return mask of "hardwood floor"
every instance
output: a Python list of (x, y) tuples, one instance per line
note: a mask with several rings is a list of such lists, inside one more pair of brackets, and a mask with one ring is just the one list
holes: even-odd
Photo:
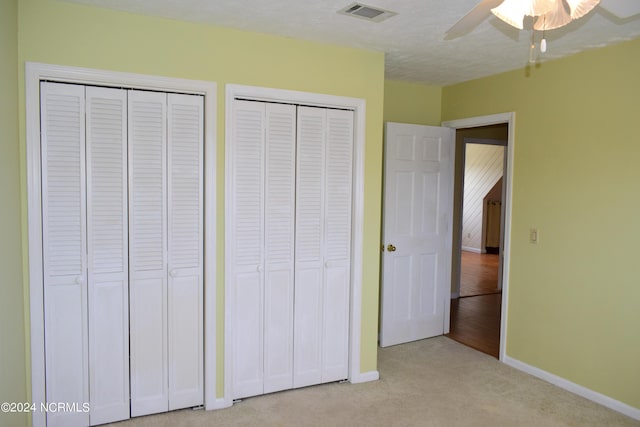
[(501, 305), (502, 293), (459, 298), (451, 300), (451, 314), (450, 333), (446, 336), (461, 343), (495, 357), (499, 358)]
[(451, 300), (451, 312), (450, 333), (446, 336), (461, 343), (495, 357), (499, 358), (501, 305), (502, 295), (498, 287), (498, 255), (486, 254), (479, 254), (463, 251), (462, 254), (460, 298)]
[(498, 276), (499, 256), (496, 254), (479, 254), (462, 250), (460, 296), (463, 297), (501, 292), (498, 288)]

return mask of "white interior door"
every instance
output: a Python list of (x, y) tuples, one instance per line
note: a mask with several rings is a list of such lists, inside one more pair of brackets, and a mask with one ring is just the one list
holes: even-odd
[[(46, 401), (51, 402), (64, 402), (82, 407), (83, 403), (89, 402), (87, 305), (86, 180), (85, 167), (85, 90), (83, 86), (42, 82), (41, 87), (42, 210), (44, 307), (46, 375)], [(47, 426), (85, 426), (89, 424), (89, 414), (81, 411), (75, 412), (47, 412)]]
[(89, 383), (91, 412), (90, 421), (92, 425), (128, 419), (130, 414), (129, 389), (129, 310), (127, 184), (127, 103), (126, 90), (108, 88), (86, 87), (86, 147), (87, 203), (88, 281)]
[(443, 334), (445, 306), (450, 294), (451, 261), (454, 141), (454, 130), (447, 128), (391, 123), (387, 123), (385, 129), (385, 154), (383, 227), (382, 282), (382, 299), (380, 345), (384, 347)]

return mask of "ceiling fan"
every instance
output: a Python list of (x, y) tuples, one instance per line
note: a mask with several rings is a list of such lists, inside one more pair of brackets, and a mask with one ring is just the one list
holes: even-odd
[(523, 23), (525, 16), (533, 17), (533, 29), (541, 31), (550, 30), (561, 27), (585, 15), (598, 5), (612, 14), (622, 19), (628, 18), (640, 13), (640, 1), (636, 0), (483, 0), (452, 26), (445, 34), (444, 40), (449, 40), (460, 37), (470, 32), (492, 13), (502, 20), (518, 29), (523, 29)]

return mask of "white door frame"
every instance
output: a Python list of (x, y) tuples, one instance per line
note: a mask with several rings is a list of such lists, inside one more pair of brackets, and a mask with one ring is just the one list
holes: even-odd
[[(28, 233), (28, 259), (30, 308), (31, 380), (31, 401), (39, 408), (41, 403), (46, 402), (45, 387), (45, 364), (43, 298), (41, 166), (40, 133), (40, 82), (45, 80), (90, 85), (120, 87), (204, 95), (204, 212), (204, 372), (204, 405), (207, 410), (222, 407), (216, 395), (216, 196), (216, 82), (181, 79), (38, 63), (27, 62), (25, 68), (26, 142), (26, 162)], [(46, 412), (35, 410), (32, 414), (33, 426), (46, 426)]]
[[(442, 122), (442, 126), (458, 129), (469, 128), (499, 124), (508, 124), (508, 137), (507, 141), (508, 153), (506, 168), (506, 187), (504, 191), (504, 224), (502, 282), (502, 296), (500, 342), (499, 360), (504, 361), (506, 356), (508, 299), (511, 235), (512, 198), (513, 194), (513, 174), (515, 143), (515, 112), (510, 112), (491, 115), (467, 118)], [(451, 301), (448, 297), (445, 306), (445, 333), (450, 332), (450, 319)]]
[[(349, 109), (354, 110), (354, 146), (352, 231), (350, 337), (349, 349), (349, 380), (353, 383), (369, 381), (378, 379), (378, 371), (360, 373), (360, 357), (362, 294), (362, 263), (364, 219), (364, 159), (366, 103), (364, 99), (260, 87), (227, 84), (225, 90), (226, 101), (225, 142), (225, 230), (230, 230), (233, 219), (231, 210), (232, 206), (232, 164), (231, 152), (234, 117), (233, 103), (235, 98), (272, 102), (280, 102), (322, 107)], [(232, 346), (234, 329), (232, 311), (232, 283), (233, 255), (230, 250), (225, 250), (225, 282), (224, 393), (225, 406), (233, 405), (232, 392), (232, 365), (233, 361)], [(231, 248), (230, 234), (225, 232), (225, 248)]]

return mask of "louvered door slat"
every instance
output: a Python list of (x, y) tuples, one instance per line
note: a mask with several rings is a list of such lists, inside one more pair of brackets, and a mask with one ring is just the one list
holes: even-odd
[(128, 247), (127, 192), (127, 110), (126, 90), (86, 87), (87, 179), (88, 285), (90, 401), (91, 408), (90, 419), (92, 425), (117, 421), (129, 418), (129, 354)]
[(166, 93), (128, 91), (129, 181), (130, 315), (131, 416), (168, 411), (167, 308), (167, 266), (166, 261), (167, 241), (166, 128)]
[(203, 100), (202, 96), (168, 94), (168, 267), (169, 271), (168, 290), (169, 410), (202, 405), (204, 400), (203, 337)]
[[(44, 316), (45, 322), (46, 398), (48, 402), (63, 402), (80, 405), (89, 400), (87, 311), (85, 173), (84, 87), (57, 83), (41, 83), (42, 217), (43, 249)], [(81, 412), (47, 412), (47, 426), (89, 425), (89, 414)]]

